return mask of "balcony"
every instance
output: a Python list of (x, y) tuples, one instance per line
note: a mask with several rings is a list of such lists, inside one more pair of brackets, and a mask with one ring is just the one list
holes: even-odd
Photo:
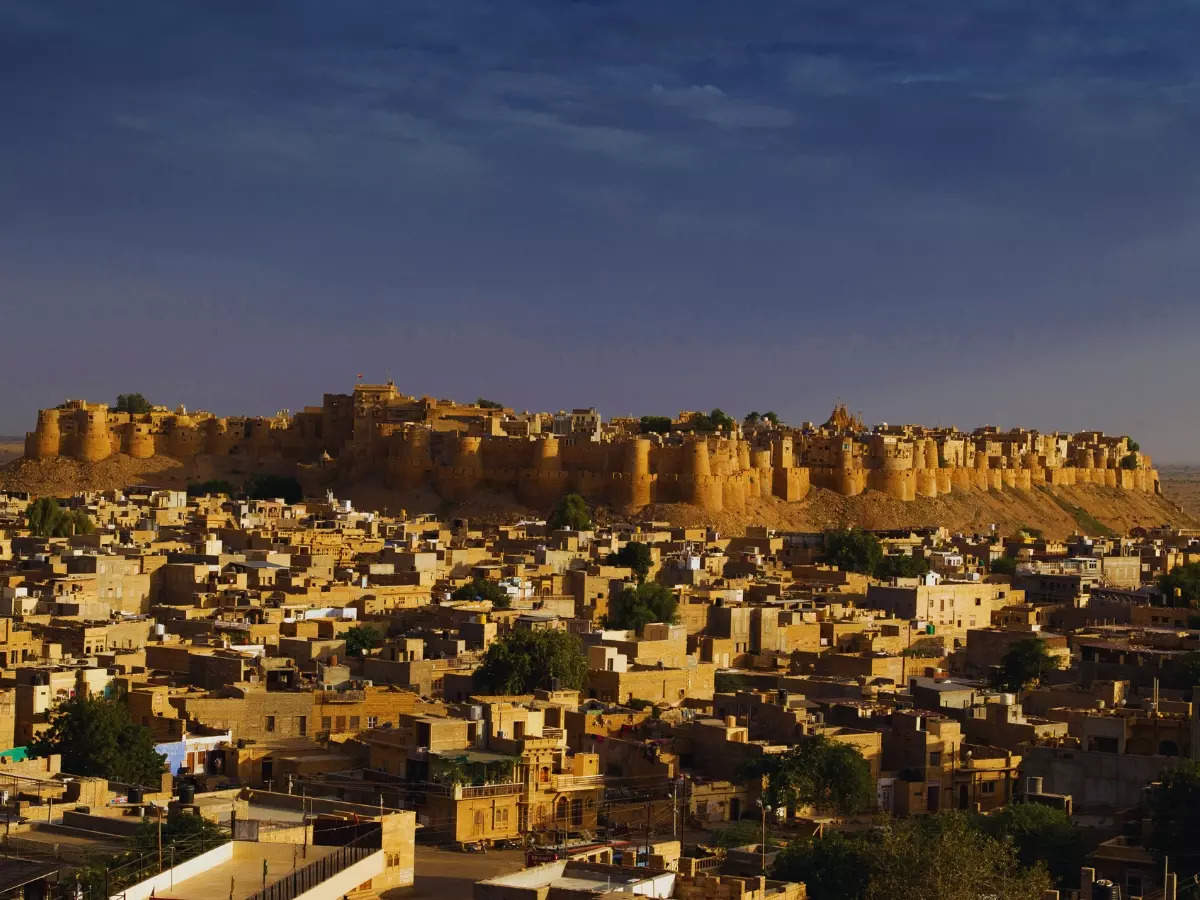
[(605, 783), (605, 775), (593, 775), (552, 774), (551, 783), (555, 790), (562, 791), (597, 789), (603, 788)]

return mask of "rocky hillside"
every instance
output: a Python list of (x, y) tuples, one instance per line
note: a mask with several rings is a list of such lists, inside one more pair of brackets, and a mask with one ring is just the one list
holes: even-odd
[[(789, 503), (776, 499), (755, 500), (743, 510), (710, 514), (685, 504), (654, 505), (643, 511), (642, 515), (679, 524), (713, 524), (730, 534), (752, 524), (795, 530), (812, 530), (851, 525), (881, 530), (940, 524), (957, 531), (982, 532), (994, 525), (1004, 533), (1025, 526), (1041, 529), (1048, 537), (1064, 537), (1075, 532), (1098, 534), (1166, 523), (1195, 526), (1197, 519), (1167, 498), (1095, 485), (1066, 488), (969, 492), (903, 502), (873, 490), (852, 498), (815, 488), (803, 502)], [(18, 459), (0, 468), (0, 488), (27, 491), (36, 495), (64, 496), (82, 490), (110, 489), (136, 484), (181, 488), (192, 482), (221, 477), (238, 484), (251, 474), (248, 461), (232, 457), (200, 457), (188, 467), (163, 455), (144, 460), (117, 455), (93, 465), (68, 459), (37, 461)], [(508, 494), (482, 490), (464, 504), (448, 504), (429, 489), (397, 491), (370, 480), (333, 486), (338, 495), (352, 499), (360, 508), (459, 515), (487, 522), (540, 511), (523, 508)], [(1191, 483), (1195, 491), (1190, 502), (1200, 501), (1200, 471), (1196, 469), (1192, 482), (1165, 480), (1168, 492)], [(321, 493), (323, 486), (301, 475), (307, 491)], [(286, 463), (274, 471), (285, 472)]]

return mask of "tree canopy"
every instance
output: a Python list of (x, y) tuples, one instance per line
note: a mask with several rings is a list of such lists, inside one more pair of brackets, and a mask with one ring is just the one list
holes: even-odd
[(743, 425), (750, 426), (756, 425), (760, 421), (762, 417), (761, 413), (756, 410), (752, 410), (746, 414), (743, 420)]
[(605, 628), (632, 630), (640, 633), (646, 624), (657, 622), (674, 623), (677, 618), (678, 598), (670, 588), (655, 582), (645, 582), (627, 587), (610, 600), (608, 613), (605, 619)]
[(41, 537), (67, 537), (77, 534), (86, 534), (95, 531), (95, 524), (84, 510), (63, 509), (54, 498), (42, 497), (33, 501), (26, 511), (27, 522), (33, 535)]
[(1148, 845), (1160, 863), (1164, 856), (1169, 857), (1171, 868), (1179, 874), (1180, 883), (1191, 880), (1192, 876), (1200, 873), (1200, 844), (1195, 839), (1200, 830), (1200, 763), (1189, 760), (1163, 773), (1159, 781), (1151, 790), (1147, 799), (1151, 818), (1151, 831)]
[(874, 572), (875, 577), (883, 579), (898, 577), (920, 577), (930, 572), (930, 564), (925, 558), (905, 554), (885, 555), (876, 566)]
[(652, 564), (652, 553), (648, 544), (631, 540), (615, 553), (609, 555), (607, 562), (612, 565), (624, 566), (632, 569), (639, 583), (644, 582)]
[(1183, 606), (1195, 608), (1200, 607), (1200, 563), (1192, 562), (1172, 568), (1168, 573), (1159, 577), (1158, 586), (1164, 606)]
[(363, 656), (366, 651), (377, 648), (383, 643), (384, 635), (380, 628), (370, 623), (366, 623), (349, 628), (343, 635), (348, 656)]
[(672, 418), (665, 416), (646, 415), (641, 417), (639, 421), (639, 429), (642, 434), (656, 433), (661, 434), (668, 434), (672, 428)]
[(1050, 654), (1044, 641), (1039, 638), (1031, 637), (1013, 643), (1002, 658), (999, 672), (997, 676), (997, 686), (1009, 691), (1019, 692), (1025, 689), (1028, 685), (1041, 679), (1045, 674), (1058, 668), (1058, 660)]
[(832, 741), (822, 736), (805, 737), (782, 754), (767, 754), (753, 759), (742, 774), (748, 778), (766, 776), (768, 780), (764, 798), (768, 807), (774, 809), (793, 809), (803, 806), (812, 806), (821, 811), (832, 811), (844, 816), (865, 811), (875, 805), (875, 788), (869, 765), (858, 750), (850, 745)]
[(269, 474), (261, 474), (253, 477), (246, 483), (246, 494), (250, 499), (261, 500), (269, 500), (280, 499), (289, 504), (299, 503), (303, 498), (303, 490), (299, 482), (295, 477)]
[(802, 839), (789, 844), (779, 855), (772, 873), (775, 878), (805, 882), (810, 900), (976, 900), (985, 895), (1002, 900), (1022, 900), (1041, 896), (1052, 884), (1044, 866), (1023, 867), (1012, 844), (983, 832), (963, 813), (947, 812), (935, 815), (894, 821), (872, 833), (846, 835), (834, 833), (818, 839)]
[(503, 405), (502, 403), (486, 399), (480, 396), (476, 401), (476, 405), (481, 408), (488, 409), (502, 409)]
[(136, 415), (148, 413), (151, 409), (151, 405), (141, 393), (132, 393), (128, 394), (118, 394), (113, 410), (119, 412), (124, 412)]
[(1011, 841), (1021, 865), (1030, 868), (1035, 867), (1039, 861), (1044, 863), (1056, 885), (1061, 889), (1078, 884), (1079, 875), (1090, 847), (1082, 831), (1073, 824), (1069, 815), (1063, 810), (1036, 803), (1015, 803), (985, 816), (976, 816), (973, 821), (976, 827), (994, 839)]
[(778, 426), (780, 420), (776, 412), (769, 410), (763, 414), (762, 418), (767, 421), (773, 426)]
[(824, 533), (825, 560), (835, 565), (840, 569), (869, 575), (874, 573), (883, 557), (882, 547), (877, 537), (869, 532), (856, 528), (828, 530)]
[(994, 574), (1011, 576), (1016, 574), (1017, 561), (1015, 557), (1009, 556), (1002, 556), (991, 561), (988, 567), (989, 573)]
[(508, 609), (511, 605), (511, 598), (498, 582), (483, 578), (475, 577), (469, 582), (459, 587), (451, 594), (451, 598), (456, 602), (490, 601), (495, 609)]
[(481, 665), (474, 673), (474, 681), (480, 691), (493, 694), (508, 695), (528, 694), (537, 689), (550, 689), (555, 682), (560, 689), (582, 689), (587, 670), (582, 644), (577, 636), (564, 631), (517, 629), (507, 633), (490, 645)]
[(735, 424), (734, 420), (720, 408), (715, 408), (706, 414), (701, 413), (693, 417), (690, 423), (693, 430), (699, 432), (710, 432), (718, 430), (730, 430)]
[(549, 518), (547, 524), (552, 529), (560, 529), (565, 528), (577, 531), (589, 530), (593, 524), (590, 509), (582, 496), (576, 493), (570, 493), (563, 497)]
[(157, 786), (164, 768), (165, 757), (154, 750), (154, 741), (149, 730), (132, 720), (125, 705), (116, 700), (80, 695), (58, 704), (51, 712), (49, 728), (30, 743), (29, 754), (36, 757), (61, 754), (63, 772), (80, 775), (106, 777), (128, 783)]

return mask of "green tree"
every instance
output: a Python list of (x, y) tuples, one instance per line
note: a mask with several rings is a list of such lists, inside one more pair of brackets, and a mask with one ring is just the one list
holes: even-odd
[(1200, 831), (1200, 763), (1190, 760), (1181, 763), (1178, 767), (1163, 772), (1158, 783), (1153, 786), (1147, 798), (1151, 821), (1151, 831), (1148, 845), (1160, 863), (1164, 856), (1169, 857), (1171, 868), (1179, 874), (1180, 882), (1190, 881), (1194, 875), (1200, 874), (1200, 844), (1195, 840)]
[(1017, 561), (1015, 557), (1007, 556), (1002, 556), (991, 561), (988, 568), (990, 574), (1014, 576), (1016, 573)]
[(165, 757), (154, 750), (154, 742), (150, 731), (132, 720), (125, 705), (117, 700), (80, 695), (58, 704), (50, 713), (50, 727), (29, 744), (29, 754), (36, 757), (61, 754), (63, 772), (80, 775), (105, 777), (128, 783), (157, 786), (164, 768)]
[(778, 426), (780, 421), (779, 417), (775, 411), (768, 411), (763, 414), (763, 418), (773, 426)]
[(303, 498), (303, 490), (296, 477), (266, 474), (262, 474), (252, 477), (246, 484), (246, 495), (253, 500), (271, 500), (280, 499), (289, 504), (299, 503)]
[(904, 554), (884, 556), (876, 567), (874, 574), (876, 578), (885, 579), (896, 577), (920, 577), (930, 572), (930, 564), (925, 558)]
[(1008, 691), (1019, 692), (1025, 689), (1028, 685), (1041, 679), (1045, 674), (1058, 669), (1058, 660), (1050, 654), (1044, 641), (1039, 638), (1031, 637), (1013, 643), (1002, 658), (999, 672), (997, 676), (997, 686)]
[(636, 631), (640, 634), (645, 625), (654, 622), (674, 623), (677, 618), (678, 599), (671, 589), (655, 582), (645, 582), (635, 586), (628, 586), (610, 600), (608, 613), (605, 619), (605, 628)]
[(503, 409), (503, 404), (481, 397), (476, 400), (476, 405), (481, 408), (488, 409)]
[(825, 560), (842, 570), (868, 574), (874, 573), (884, 555), (878, 537), (859, 528), (827, 530), (824, 535), (825, 553)]
[(631, 540), (615, 553), (609, 555), (607, 562), (612, 565), (628, 567), (632, 569), (639, 583), (644, 582), (652, 564), (652, 553), (648, 544)]
[(1000, 900), (1027, 900), (1040, 897), (1050, 888), (1050, 878), (1044, 868), (1023, 869), (1012, 845), (989, 836), (973, 826), (969, 818), (961, 813), (943, 813), (895, 822), (890, 825), (874, 843), (877, 859), (864, 897), (868, 900), (975, 900), (989, 895)]
[(511, 605), (511, 599), (509, 595), (500, 584), (492, 580), (476, 577), (472, 581), (457, 588), (451, 595), (451, 599), (457, 602), (490, 601), (495, 609), (508, 609)]
[(477, 689), (484, 693), (504, 695), (530, 694), (537, 689), (550, 689), (555, 682), (560, 689), (581, 689), (588, 669), (582, 645), (577, 636), (564, 631), (517, 629), (508, 633), (490, 645), (481, 665), (473, 674)]
[(973, 900), (990, 895), (998, 900), (1027, 900), (1041, 896), (1052, 884), (1043, 866), (1023, 867), (1012, 844), (983, 832), (965, 814), (949, 812), (892, 822), (872, 833), (847, 835), (831, 833), (820, 838), (796, 840), (778, 855), (772, 874), (774, 878), (805, 881), (809, 900)]
[(75, 534), (86, 534), (95, 531), (95, 525), (85, 511), (64, 509), (52, 498), (43, 497), (35, 500), (26, 510), (26, 517), (32, 534), (41, 537), (69, 537)]
[(1128, 451), (1132, 453), (1136, 453), (1140, 451), (1140, 444), (1136, 441), (1130, 440), (1128, 443)]
[(563, 497), (547, 521), (548, 527), (555, 530), (565, 528), (576, 531), (589, 530), (592, 526), (591, 512), (583, 497), (576, 493), (570, 493)]
[(864, 897), (869, 887), (876, 861), (871, 842), (868, 838), (856, 835), (848, 835), (835, 831), (815, 839), (802, 839), (790, 842), (778, 855), (772, 873), (772, 878), (806, 884), (808, 900), (847, 900)]
[(128, 394), (119, 394), (113, 409), (118, 412), (124, 412), (137, 415), (148, 413), (151, 409), (151, 405), (141, 393), (132, 393)]
[(714, 430), (730, 430), (735, 424), (734, 420), (720, 408), (715, 408), (709, 413), (708, 418), (712, 425)]
[(672, 425), (672, 421), (670, 417), (662, 416), (653, 416), (647, 415), (640, 418), (639, 422), (640, 432), (643, 434), (655, 433), (662, 434), (667, 434), (671, 431)]
[(352, 656), (363, 656), (366, 651), (377, 648), (383, 643), (384, 634), (378, 627), (372, 624), (367, 623), (352, 627), (342, 635), (345, 642), (347, 655)]
[(988, 815), (975, 817), (974, 824), (983, 832), (998, 840), (1011, 840), (1021, 865), (1031, 868), (1036, 866), (1039, 861), (1044, 862), (1057, 887), (1064, 889), (1078, 883), (1080, 869), (1084, 864), (1090, 847), (1082, 832), (1076, 828), (1065, 811), (1037, 803), (1016, 803)]
[(1159, 577), (1158, 586), (1163, 605), (1170, 606), (1200, 607), (1200, 563), (1194, 562), (1172, 568), (1169, 572)]
[(1127, 470), (1135, 470), (1140, 468), (1139, 456), (1135, 453), (1129, 453), (1120, 460), (1120, 468)]
[(746, 414), (742, 423), (746, 426), (754, 426), (762, 419), (762, 415), (757, 410), (753, 410)]
[(850, 745), (831, 741), (821, 735), (802, 739), (782, 754), (769, 754), (753, 759), (742, 774), (748, 778), (766, 776), (768, 780), (765, 799), (769, 808), (792, 810), (802, 806), (812, 806), (820, 810), (849, 815), (865, 811), (875, 805), (875, 788), (869, 765), (856, 748)]

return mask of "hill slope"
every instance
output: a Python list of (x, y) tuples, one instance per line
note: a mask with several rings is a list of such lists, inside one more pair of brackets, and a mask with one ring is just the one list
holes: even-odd
[[(1165, 497), (1096, 486), (967, 492), (903, 502), (873, 490), (852, 498), (815, 488), (804, 501), (789, 503), (774, 498), (750, 502), (745, 509), (712, 514), (685, 504), (650, 505), (640, 515), (679, 524), (712, 524), (731, 534), (751, 525), (810, 531), (852, 525), (881, 530), (941, 524), (955, 531), (984, 532), (994, 523), (1003, 534), (1024, 526), (1041, 529), (1048, 537), (1064, 537), (1078, 531), (1086, 533), (1125, 532), (1133, 527), (1164, 524), (1195, 525), (1197, 520)], [(140, 483), (181, 489), (191, 482), (220, 477), (236, 484), (263, 468), (238, 457), (199, 457), (187, 466), (162, 455), (140, 461), (120, 453), (98, 463), (83, 463), (65, 458), (46, 461), (18, 459), (0, 468), (0, 488), (61, 496), (84, 490), (114, 489)], [(506, 492), (481, 491), (463, 504), (449, 504), (427, 488), (399, 492), (372, 480), (332, 485), (339, 496), (351, 498), (360, 508), (430, 512), (493, 521), (540, 511), (525, 508)], [(309, 493), (323, 493), (324, 487), (301, 471), (300, 477)], [(268, 471), (286, 474), (291, 464), (281, 462)]]

